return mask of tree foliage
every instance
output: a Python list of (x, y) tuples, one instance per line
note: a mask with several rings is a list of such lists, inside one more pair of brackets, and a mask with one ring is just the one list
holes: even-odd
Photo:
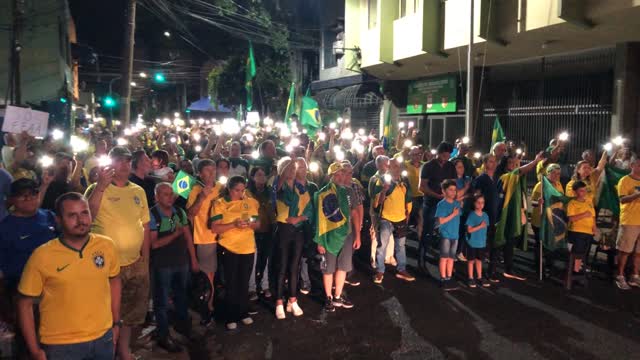
[[(274, 21), (272, 15), (262, 2), (253, 0), (210, 0), (220, 7), (220, 12), (241, 12), (267, 30), (269, 35), (269, 44), (254, 44), (254, 49), (257, 71), (254, 83), (254, 101), (257, 110), (272, 112), (283, 113), (286, 106), (287, 97), (286, 90), (290, 83), (288, 29), (283, 23)], [(246, 98), (244, 83), (244, 69), (249, 47), (248, 40), (239, 40), (225, 53), (224, 64), (212, 69), (208, 76), (208, 92), (213, 102), (218, 102), (226, 106), (244, 105)]]

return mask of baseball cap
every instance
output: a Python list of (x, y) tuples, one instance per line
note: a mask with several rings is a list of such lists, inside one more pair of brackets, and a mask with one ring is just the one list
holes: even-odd
[(132, 158), (132, 154), (129, 150), (128, 148), (121, 146), (115, 146), (110, 150), (108, 154), (110, 158), (118, 158), (123, 157), (131, 159)]
[(340, 162), (335, 162), (331, 164), (328, 169), (328, 175), (330, 176), (344, 169), (344, 165)]
[(555, 163), (551, 163), (553, 164), (548, 165), (546, 169), (547, 174), (548, 173), (551, 173), (552, 171), (561, 169), (560, 165)]
[(10, 196), (19, 196), (27, 191), (31, 191), (32, 193), (36, 193), (39, 191), (39, 187), (37, 183), (33, 180), (28, 178), (20, 178), (20, 179), (13, 181), (10, 186)]

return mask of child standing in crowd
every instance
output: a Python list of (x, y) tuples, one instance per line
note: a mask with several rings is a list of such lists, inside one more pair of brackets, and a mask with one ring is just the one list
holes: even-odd
[[(595, 219), (595, 211), (593, 203), (588, 196), (587, 184), (582, 181), (573, 182), (572, 189), (577, 198), (571, 200), (567, 206), (567, 215), (569, 219), (568, 234), (568, 241), (570, 245), (570, 250), (573, 254), (582, 256), (587, 253), (590, 248), (593, 237), (597, 230)], [(580, 273), (582, 266), (582, 259), (575, 259), (573, 273)]]
[[(484, 195), (479, 194), (474, 196), (473, 201), (473, 211), (469, 213), (466, 222), (468, 236), (467, 237), (466, 255), (468, 263), (468, 284), (470, 288), (474, 288), (478, 285), (485, 287), (489, 287), (491, 283), (482, 277), (482, 264), (486, 249), (487, 231), (490, 221), (488, 215), (483, 211), (485, 203)], [(474, 267), (477, 275), (477, 282), (474, 278)]]
[(442, 285), (445, 290), (454, 290), (456, 287), (455, 283), (451, 281), (453, 269), (454, 260), (458, 243), (461, 208), (460, 204), (456, 199), (457, 193), (456, 180), (449, 179), (442, 182), (442, 190), (444, 195), (444, 199), (438, 202), (435, 215), (440, 226), (439, 231), (441, 237), (440, 244), (440, 254), (439, 269), (441, 277)]

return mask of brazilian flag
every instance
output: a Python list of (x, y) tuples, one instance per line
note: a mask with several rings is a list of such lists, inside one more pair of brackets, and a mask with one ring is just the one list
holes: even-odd
[(289, 126), (291, 122), (290, 118), (293, 113), (294, 113), (295, 103), (295, 83), (291, 83), (289, 98), (287, 104), (286, 112), (285, 117), (285, 123)]
[(340, 252), (344, 244), (344, 240), (350, 231), (350, 211), (347, 194), (345, 189), (331, 182), (315, 194), (314, 198), (316, 206), (316, 234), (313, 241), (322, 246), (330, 253), (337, 256)]
[(175, 193), (187, 200), (194, 184), (196, 183), (196, 179), (187, 173), (182, 170), (178, 172), (172, 185), (174, 193)]
[(526, 193), (527, 186), (526, 181), (526, 176), (521, 176), (518, 169), (501, 176), (497, 186), (499, 190), (502, 203), (500, 207), (500, 216), (496, 225), (496, 231), (494, 247), (499, 247), (504, 245), (507, 239), (520, 237), (525, 226), (522, 222), (522, 213), (524, 197)]
[(395, 137), (395, 133), (392, 122), (391, 109), (392, 105), (390, 103), (386, 114), (384, 123), (383, 132), (383, 145), (386, 150), (390, 149), (392, 141)]
[(318, 104), (316, 100), (310, 96), (306, 95), (302, 99), (301, 111), (300, 118), (301, 125), (306, 129), (308, 134), (312, 136), (318, 131), (322, 126)]
[(496, 116), (493, 127), (491, 141), (491, 146), (490, 150), (493, 149), (494, 144), (498, 142), (503, 142), (505, 139), (505, 135), (501, 125), (498, 117)]
[(567, 218), (565, 207), (570, 198), (559, 192), (547, 178), (543, 175), (542, 180), (542, 197), (544, 201), (541, 219), (540, 235), (544, 248), (551, 251), (560, 248), (566, 248), (566, 237), (568, 217)]
[(251, 112), (253, 108), (253, 87), (252, 82), (256, 75), (256, 65), (254, 55), (253, 47), (251, 41), (249, 43), (249, 51), (246, 63), (245, 74), (245, 88), (247, 97), (246, 110)]
[(616, 187), (621, 178), (629, 174), (630, 170), (622, 170), (609, 165), (606, 165), (604, 174), (602, 180), (601, 186), (598, 190), (598, 193), (596, 197), (597, 201), (597, 207), (601, 209), (609, 209), (615, 216), (619, 216), (620, 212), (620, 208), (619, 197), (618, 198)]

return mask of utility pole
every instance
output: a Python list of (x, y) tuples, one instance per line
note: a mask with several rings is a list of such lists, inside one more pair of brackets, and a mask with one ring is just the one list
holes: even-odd
[(21, 75), (20, 56), (21, 46), (20, 41), (23, 24), (24, 14), (24, 7), (23, 0), (13, 0), (12, 7), (12, 31), (10, 39), (10, 67), (8, 79), (9, 79), (5, 103), (17, 104), (18, 105), (22, 103), (21, 94)]
[(135, 41), (136, 6), (136, 0), (128, 0), (127, 13), (127, 17), (123, 52), (122, 75), (121, 108), (121, 119), (122, 123), (125, 127), (129, 126), (130, 120), (131, 87)]
[(467, 78), (466, 101), (465, 128), (465, 136), (471, 137), (473, 134), (473, 110), (474, 106), (473, 101), (473, 84), (474, 76), (472, 47), (474, 40), (474, 0), (470, 0), (470, 27), (468, 51), (467, 64)]

